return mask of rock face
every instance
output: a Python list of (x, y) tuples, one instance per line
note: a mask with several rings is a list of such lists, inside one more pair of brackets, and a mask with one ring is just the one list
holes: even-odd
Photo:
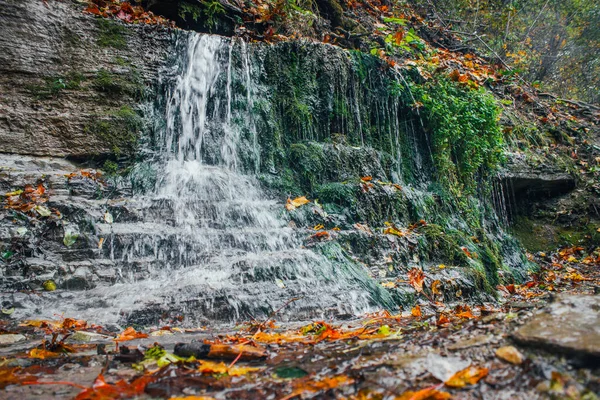
[(549, 166), (545, 165), (538, 168), (534, 168), (526, 163), (524, 159), (509, 153), (508, 162), (504, 170), (500, 173), (499, 178), (501, 183), (505, 188), (506, 195), (512, 195), (516, 199), (506, 199), (509, 201), (523, 202), (528, 202), (527, 196), (547, 197), (551, 197), (567, 193), (574, 189), (576, 185), (576, 181), (573, 176), (563, 171), (558, 170), (553, 166)]
[(141, 126), (139, 106), (143, 98), (149, 96), (156, 81), (158, 68), (163, 62), (172, 41), (172, 35), (167, 29), (140, 25), (125, 25), (115, 21), (100, 19), (83, 13), (84, 3), (26, 0), (3, 0), (0, 9), (0, 121), (0, 152), (37, 155), (86, 157), (92, 155), (123, 154), (135, 147), (136, 138)]
[(600, 296), (572, 295), (566, 295), (559, 298), (517, 331), (514, 335), (514, 339), (522, 343), (540, 347), (551, 352), (559, 351), (571, 356), (578, 356), (585, 359), (600, 359)]

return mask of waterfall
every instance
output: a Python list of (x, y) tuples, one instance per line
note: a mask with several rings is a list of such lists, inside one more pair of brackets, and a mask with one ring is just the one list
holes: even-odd
[(176, 78), (166, 89), (163, 109), (155, 110), (155, 114), (162, 114), (166, 123), (155, 135), (153, 169), (158, 173), (154, 190), (128, 200), (127, 207), (135, 212), (135, 220), (115, 219), (114, 223), (97, 223), (98, 235), (106, 238), (102, 262), (111, 263), (119, 272), (115, 283), (109, 286), (98, 286), (82, 294), (70, 293), (42, 305), (46, 314), (58, 312), (103, 323), (157, 323), (162, 315), (183, 315), (187, 324), (211, 321), (237, 321), (243, 319), (264, 317), (294, 299), (277, 317), (284, 319), (305, 319), (339, 315), (358, 314), (393, 303), (389, 295), (370, 278), (363, 267), (350, 260), (335, 242), (323, 243), (317, 252), (303, 247), (302, 240), (310, 232), (300, 232), (288, 226), (283, 205), (265, 194), (255, 176), (260, 160), (257, 129), (253, 122), (254, 77), (252, 73), (251, 50), (243, 41), (202, 34), (183, 35), (186, 42), (184, 54), (177, 56), (180, 63)]

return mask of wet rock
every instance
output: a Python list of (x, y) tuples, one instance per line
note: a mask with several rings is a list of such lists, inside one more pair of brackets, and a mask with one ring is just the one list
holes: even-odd
[(550, 352), (560, 351), (568, 356), (586, 359), (600, 359), (600, 297), (583, 295), (564, 295), (558, 298), (545, 309), (530, 320), (513, 334), (514, 339), (520, 343), (542, 348)]
[(76, 331), (71, 338), (76, 341), (87, 342), (103, 340), (105, 340), (109, 339), (107, 336), (103, 335), (93, 332), (81, 331)]
[(22, 341), (26, 339), (24, 335), (18, 334), (4, 334), (0, 335), (0, 345), (9, 345)]

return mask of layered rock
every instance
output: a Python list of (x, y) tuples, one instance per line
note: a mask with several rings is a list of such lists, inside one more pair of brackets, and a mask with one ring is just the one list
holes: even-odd
[(82, 157), (125, 153), (134, 149), (141, 123), (138, 115), (140, 101), (151, 94), (157, 79), (158, 68), (168, 55), (172, 40), (171, 33), (165, 28), (142, 25), (125, 25), (115, 21), (96, 18), (83, 12), (84, 3), (5, 0), (0, 8), (0, 110), (0, 152), (46, 156), (65, 156)]

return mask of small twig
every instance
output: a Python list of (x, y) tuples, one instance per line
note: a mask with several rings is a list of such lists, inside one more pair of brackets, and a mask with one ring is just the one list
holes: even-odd
[(39, 382), (41, 381), (26, 381), (21, 383), (23, 384), (21, 385), (54, 385), (52, 384), (59, 385), (66, 385), (78, 388), (84, 390), (88, 389), (88, 387), (71, 382), (65, 381)]
[(240, 352), (236, 358), (232, 361), (228, 367), (228, 369), (232, 368), (236, 362), (240, 359), (243, 353), (243, 351), (240, 351)]

